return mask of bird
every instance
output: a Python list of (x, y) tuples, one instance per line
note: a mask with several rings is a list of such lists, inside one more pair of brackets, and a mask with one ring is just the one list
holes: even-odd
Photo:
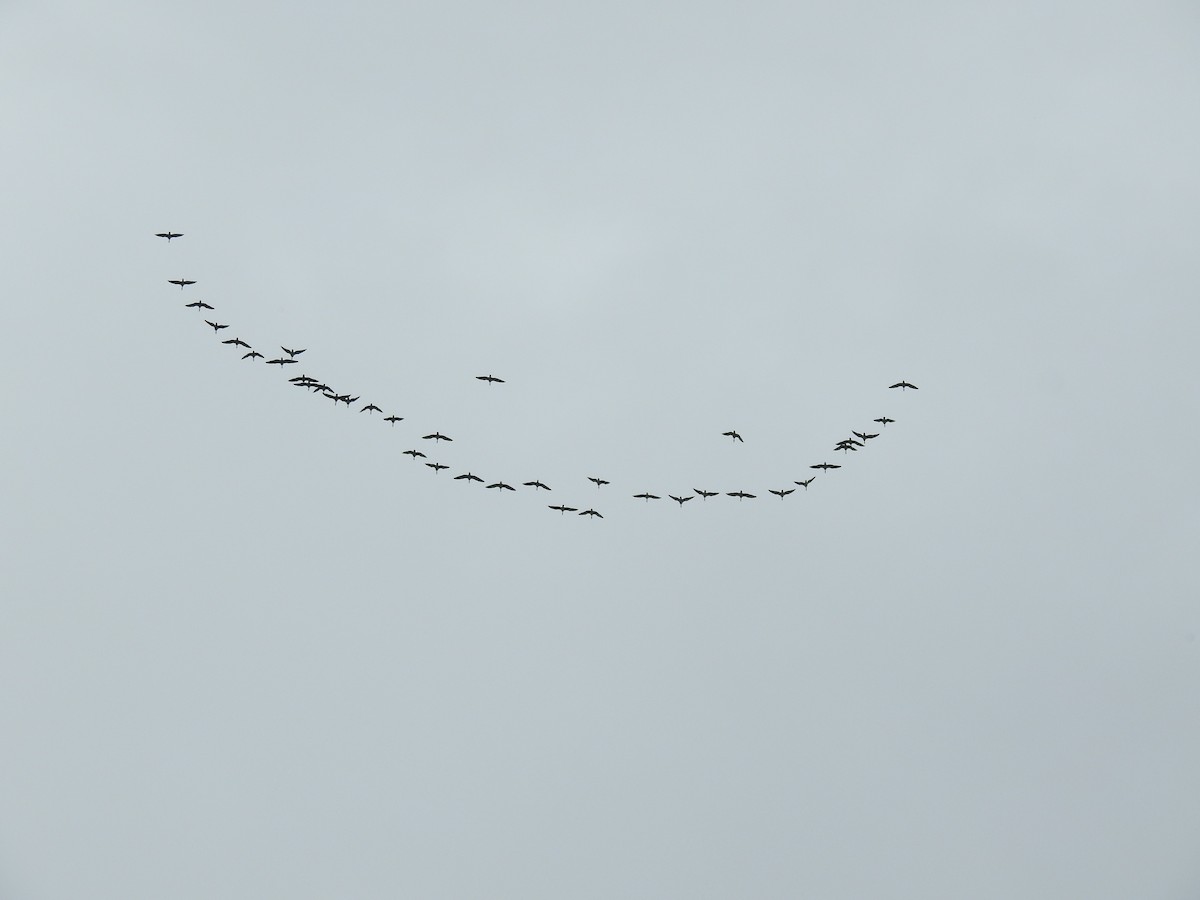
[(181, 233), (164, 232), (166, 233), (157, 233), (154, 235), (161, 238), (165, 238), (169, 244), (172, 239), (177, 238), (184, 235)]
[(299, 361), (291, 358), (290, 358), (277, 358), (275, 359), (267, 360), (267, 364), (272, 364), (283, 365), (296, 363)]
[(494, 376), (489, 374), (490, 375), (475, 376), (476, 379), (490, 383), (505, 383), (503, 379)]
[(209, 320), (205, 320), (206, 324), (207, 324), (214, 329), (214, 332), (218, 332), (222, 329), (229, 327), (224, 324), (220, 324)]
[(384, 421), (391, 423), (393, 427), (396, 422), (403, 421), (403, 417), (393, 415), (386, 417), (385, 416)]
[(681, 497), (673, 495), (668, 495), (671, 499), (675, 501), (679, 504), (681, 508), (684, 503), (695, 498), (691, 496)]
[(455, 477), (454, 480), (464, 480), (472, 481), (483, 482), (483, 479), (468, 472)]
[(378, 411), (382, 412), (382, 409), (372, 403), (363, 406), (360, 410), (360, 412), (371, 412)]
[(523, 486), (529, 486), (534, 488), (535, 490), (544, 489), (548, 491), (552, 490), (551, 488), (538, 480), (523, 483)]
[(702, 499), (706, 500), (710, 497), (718, 496), (720, 492), (711, 492), (698, 489), (694, 489), (694, 493), (702, 497)]
[(638, 499), (643, 499), (648, 502), (649, 499), (661, 499), (658, 495), (654, 495), (646, 492), (632, 496)]
[(740, 500), (744, 498), (755, 498), (757, 495), (750, 494), (740, 490), (733, 492), (727, 492), (728, 496), (736, 497)]
[(563, 505), (549, 505), (548, 508), (558, 511), (562, 514), (568, 511), (574, 512), (578, 510), (575, 508)]
[(403, 451), (403, 455), (409, 455), (415, 459), (419, 457), (426, 458), (426, 454), (418, 450), (411, 449), (409, 450)]
[(222, 344), (238, 346), (243, 347), (247, 349), (251, 349), (250, 345), (239, 338), (235, 338), (222, 341)]
[(824, 461), (824, 463), (812, 465), (810, 468), (827, 470), (841, 468), (841, 464), (830, 464)]
[(425, 465), (433, 469), (434, 469), (435, 473), (440, 470), (449, 468), (448, 465), (433, 462), (431, 463), (425, 463)]
[(597, 488), (601, 487), (603, 485), (611, 483), (598, 477), (588, 476), (588, 480), (596, 484)]
[(186, 286), (191, 285), (196, 283), (196, 281), (181, 278), (177, 279), (168, 280), (168, 283), (180, 285), (181, 290)]
[(242, 359), (251, 358), (263, 358), (263, 354), (257, 351), (252, 351), (247, 353), (242, 356)]
[(889, 386), (889, 389), (900, 388), (903, 390), (908, 389), (918, 389), (916, 385), (909, 383), (906, 381), (902, 381), (897, 383), (896, 383)]
[(878, 418), (874, 419), (873, 421), (880, 423), (886, 427), (886, 425), (895, 421), (895, 420), (885, 416)]
[(425, 435), (422, 439), (444, 440), (445, 441), (452, 442), (453, 439), (443, 435), (438, 432), (434, 432), (436, 433)]
[(774, 489), (769, 489), (769, 492), (778, 496), (782, 499), (789, 494), (794, 492), (795, 488), (790, 489), (782, 489), (778, 490)]
[(515, 491), (515, 488), (508, 484), (503, 482), (496, 482), (486, 486), (487, 489), (499, 488), (503, 490)]
[(307, 348), (295, 350), (284, 347), (281, 344), (281, 349), (291, 357), (293, 358), (305, 352)]
[(198, 300), (191, 303), (185, 304), (185, 308), (209, 309), (212, 310), (216, 308), (202, 301)]
[(816, 478), (813, 476), (808, 479), (803, 481), (795, 481), (794, 483), (800, 486), (803, 486), (807, 491), (809, 484)]
[(603, 518), (602, 514), (601, 514), (593, 509), (589, 509), (578, 513), (582, 516), (597, 517)]
[(732, 430), (723, 433), (723, 436), (729, 436), (733, 439), (737, 441), (744, 442), (744, 440), (736, 430)]
[(304, 383), (306, 387), (307, 385), (315, 382), (315, 379), (304, 374), (287, 379), (291, 382), (296, 383)]

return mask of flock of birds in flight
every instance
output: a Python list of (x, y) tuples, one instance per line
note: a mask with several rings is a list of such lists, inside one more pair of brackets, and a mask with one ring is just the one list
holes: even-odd
[[(246, 350), (241, 359), (263, 360), (265, 364), (283, 367), (297, 363), (307, 348), (291, 348), (280, 346), (281, 355), (269, 358), (238, 337), (222, 339), (221, 343)], [(305, 375), (289, 378), (290, 383), (350, 408), (362, 398), (348, 393), (340, 393), (319, 379)], [(832, 448), (845, 454), (862, 450), (881, 433), (864, 431), (851, 431), (850, 436), (837, 441)], [(721, 492), (693, 488), (690, 494), (666, 494), (680, 506), (698, 497), (705, 501), (720, 496)], [(805, 479), (791, 482), (796, 486), (767, 489), (769, 493), (783, 499), (802, 486), (806, 491), (817, 476), (811, 475)], [(582, 509), (559, 503), (547, 507), (562, 514), (569, 512), (592, 518), (604, 518), (595, 508)], [(450, 467), (445, 464), (428, 460), (426, 453), (416, 449), (402, 451), (414, 460), (425, 459), (424, 465), (437, 473)], [(422, 440), (433, 441), (435, 447), (442, 442), (453, 442), (452, 438), (436, 431), (422, 436)], [(485, 484), (486, 489), (515, 492), (517, 488), (503, 480)], [(841, 464), (824, 461), (808, 467), (825, 473), (841, 468)], [(469, 471), (453, 476), (453, 480), (484, 483), (485, 479)], [(522, 486), (537, 491), (553, 491), (546, 483), (536, 480), (522, 482)], [(476, 380), (492, 385), (506, 383), (504, 379), (491, 374), (475, 376)], [(204, 301), (196, 300), (183, 305), (188, 308), (215, 312), (215, 308)], [(230, 326), (207, 318), (203, 321), (218, 335)], [(758, 495), (740, 490), (724, 493), (739, 500), (755, 499)], [(383, 413), (383, 409), (373, 403), (365, 403), (359, 409), (359, 413)], [(890, 385), (889, 389), (917, 390), (917, 385), (903, 380)], [(179, 286), (181, 290), (198, 282), (191, 279), (168, 279), (168, 283)], [(647, 492), (631, 495), (646, 502), (663, 499), (661, 495)], [(739, 431), (729, 430), (721, 434), (736, 443), (745, 443)], [(168, 231), (155, 234), (169, 243), (184, 234)], [(598, 489), (612, 482), (597, 476), (586, 476)], [(882, 428), (896, 421), (886, 415), (872, 420)], [(391, 413), (381, 419), (393, 426), (405, 418)]]

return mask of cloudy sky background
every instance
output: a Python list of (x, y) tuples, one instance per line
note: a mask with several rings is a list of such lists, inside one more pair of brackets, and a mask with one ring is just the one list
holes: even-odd
[[(489, 4), (66, 3), (0, 6), (5, 326), (0, 599), (0, 896), (17, 899), (290, 898), (1195, 898), (1200, 890), (1200, 598), (1195, 346), (1200, 258), (1200, 15), (1189, 3)], [(844, 467), (781, 501), (765, 492), (808, 476), (837, 440), (884, 414), (898, 420)], [(197, 297), (256, 348), (308, 347), (286, 371), (239, 359), (182, 303)], [(302, 371), (407, 418), (395, 427), (286, 385)], [(468, 468), (490, 479), (547, 481), (554, 494), (500, 493), (449, 479)], [(751, 490), (759, 499), (642, 503), (632, 493)], [(413, 446), (452, 466), (439, 476), (400, 453)], [(547, 502), (600, 509), (603, 521), (556, 514)], [(418, 437), (436, 428), (456, 439), (434, 453)]]

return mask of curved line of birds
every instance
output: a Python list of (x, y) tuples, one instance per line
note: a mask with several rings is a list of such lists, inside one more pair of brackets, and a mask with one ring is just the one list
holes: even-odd
[[(267, 365), (285, 366), (299, 363), (299, 358), (308, 348), (280, 347), (281, 355), (270, 358), (236, 337), (222, 340), (223, 344), (245, 349), (242, 359), (261, 359)], [(304, 375), (288, 378), (290, 383), (350, 408), (362, 398), (348, 393), (340, 393), (319, 379)], [(849, 436), (836, 442), (832, 448), (845, 454), (861, 451), (873, 440), (880, 436), (880, 432), (852, 431)], [(722, 492), (694, 488), (691, 494), (666, 496), (681, 507), (698, 496), (704, 501), (720, 496)], [(806, 491), (817, 476), (811, 475), (806, 479), (791, 482), (796, 486), (767, 489), (769, 493), (783, 499), (802, 486)], [(582, 509), (561, 504), (548, 504), (548, 508), (563, 514), (569, 512), (592, 518), (604, 518), (595, 508)], [(427, 454), (418, 449), (409, 449), (402, 452), (415, 460), (425, 460), (424, 465), (437, 473), (449, 469), (448, 465), (428, 460)], [(484, 485), (486, 489), (515, 492), (517, 488), (503, 480)], [(453, 476), (453, 480), (484, 483), (485, 479), (469, 471)], [(842, 465), (824, 461), (808, 467), (825, 473), (841, 468)], [(453, 438), (436, 431), (421, 438), (435, 443), (452, 442)], [(553, 491), (548, 485), (537, 479), (520, 484), (535, 491)], [(491, 374), (473, 376), (478, 380), (490, 384), (504, 384), (506, 380)], [(739, 490), (723, 492), (739, 500), (756, 499), (758, 495)], [(181, 290), (198, 282), (190, 278), (168, 279), (168, 283), (179, 286)], [(385, 411), (373, 403), (365, 403), (359, 409), (360, 413), (381, 414)], [(215, 311), (214, 307), (200, 300), (184, 304), (199, 311)], [(662, 496), (647, 491), (631, 496), (646, 502), (660, 500)], [(889, 385), (889, 389), (918, 390), (917, 386), (906, 380)], [(230, 326), (208, 319), (203, 320), (218, 335)], [(611, 484), (609, 480), (596, 476), (586, 476), (598, 489)], [(185, 235), (168, 231), (154, 235), (169, 242)], [(744, 438), (735, 429), (721, 433), (735, 442), (744, 442)], [(393, 426), (405, 418), (390, 413), (381, 419)], [(883, 428), (896, 420), (882, 415), (872, 421)]]

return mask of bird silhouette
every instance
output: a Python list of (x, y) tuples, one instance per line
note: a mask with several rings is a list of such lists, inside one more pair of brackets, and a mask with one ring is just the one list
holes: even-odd
[(523, 486), (529, 486), (534, 488), (535, 490), (544, 489), (548, 491), (552, 490), (550, 487), (538, 480), (523, 483)]
[(810, 468), (827, 470), (841, 468), (841, 464), (830, 464), (826, 462), (819, 464), (811, 465)]
[(597, 517), (603, 518), (602, 514), (593, 509), (589, 509), (578, 513), (582, 516)]
[(723, 432), (723, 436), (729, 436), (733, 439), (740, 442), (744, 442), (744, 440), (739, 433), (734, 430)]
[(432, 439), (438, 441), (445, 441), (452, 442), (453, 439), (443, 435), (438, 432), (426, 435), (421, 439)]
[(682, 509), (682, 505), (687, 502), (695, 498), (691, 496), (681, 497), (674, 495), (668, 495), (671, 499), (677, 502)]
[(297, 363), (298, 360), (290, 358), (277, 358), (273, 359), (267, 360), (267, 364), (285, 365)]
[(794, 483), (800, 486), (802, 486), (807, 490), (810, 483), (816, 478), (813, 476), (808, 479), (803, 481), (795, 481)]
[(504, 380), (499, 378), (492, 375), (486, 375), (482, 376), (475, 376), (476, 379), (490, 383), (505, 383)]
[(454, 480), (463, 480), (483, 482), (483, 479), (468, 472), (455, 477)]
[(169, 244), (172, 239), (178, 238), (184, 235), (181, 233), (164, 232), (166, 233), (156, 233), (155, 236), (166, 239)]
[(879, 433), (860, 433), (856, 431), (852, 431), (852, 434), (863, 442), (862, 446), (865, 446), (865, 442), (871, 439), (878, 437)]
[(180, 286), (181, 290), (186, 286), (195, 284), (197, 281), (180, 278), (181, 279), (174, 279), (168, 280), (168, 283), (175, 284)]
[(209, 326), (213, 328), (215, 333), (222, 329), (229, 327), (225, 324), (221, 324), (208, 320), (204, 320)]
[(895, 422), (895, 420), (885, 416), (872, 420), (879, 423), (880, 423), (886, 427), (887, 424)]
[(918, 390), (917, 386), (906, 381), (903, 381), (896, 383), (889, 386), (890, 389), (899, 388), (903, 390), (907, 389), (911, 389)]
[(281, 344), (281, 349), (291, 357), (293, 358), (307, 351), (305, 347), (305, 349), (297, 349), (295, 350), (284, 347)]
[(242, 356), (242, 359), (253, 358), (264, 358), (262, 353), (256, 351), (252, 351), (247, 353)]
[(216, 308), (202, 301), (198, 300), (193, 302), (185, 304), (185, 308), (207, 309), (212, 310)]
[(403, 417), (393, 415), (384, 418), (384, 421), (391, 423), (393, 427), (396, 422), (403, 421)]
[(558, 511), (560, 511), (560, 515), (568, 511), (574, 512), (578, 510), (575, 508), (563, 505), (549, 505), (548, 509), (549, 508)]
[(374, 411), (378, 411), (382, 412), (382, 409), (373, 404), (364, 405), (360, 410), (360, 414), (362, 412), (370, 412), (373, 414)]
[(740, 500), (744, 498), (754, 498), (757, 496), (752, 494), (744, 492), (739, 490), (734, 492), (727, 492), (727, 496), (736, 497)]
[(769, 489), (769, 492), (778, 496), (782, 499), (788, 495), (794, 492), (795, 488), (790, 489)]
[(486, 486), (487, 489), (492, 489), (497, 488), (510, 491), (515, 491), (515, 488), (508, 484), (503, 482), (496, 482)]
[(419, 457), (426, 458), (426, 454), (418, 450), (411, 449), (409, 450), (403, 451), (403, 455), (409, 455), (415, 459)]
[(428, 462), (424, 464), (431, 468), (436, 472), (450, 467), (447, 465), (434, 462)]
[(597, 488), (610, 483), (609, 481), (597, 477), (587, 476), (588, 480), (596, 484)]
[(642, 499), (647, 502), (650, 499), (661, 499), (658, 495), (654, 495), (645, 491), (644, 493), (633, 495), (636, 499)]
[(222, 344), (238, 346), (248, 349), (251, 349), (250, 345), (239, 338), (235, 338), (222, 341)]
[(711, 492), (698, 489), (694, 489), (694, 493), (702, 497), (702, 499), (706, 500), (711, 497), (718, 496), (720, 492)]

